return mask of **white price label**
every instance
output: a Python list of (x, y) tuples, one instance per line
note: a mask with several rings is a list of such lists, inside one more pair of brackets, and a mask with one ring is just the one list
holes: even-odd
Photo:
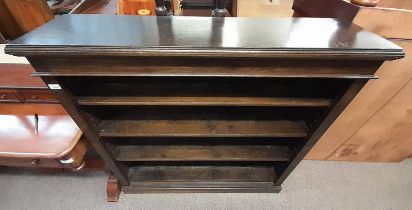
[(59, 84), (48, 84), (49, 88), (51, 89), (55, 89), (60, 90), (61, 88)]

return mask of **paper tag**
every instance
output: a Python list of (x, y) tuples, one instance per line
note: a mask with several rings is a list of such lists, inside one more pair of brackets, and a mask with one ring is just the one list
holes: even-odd
[(48, 84), (49, 88), (51, 89), (55, 89), (60, 90), (61, 88), (59, 84)]

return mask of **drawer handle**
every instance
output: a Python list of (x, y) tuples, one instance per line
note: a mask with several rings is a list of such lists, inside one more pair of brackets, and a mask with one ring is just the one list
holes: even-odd
[(32, 165), (38, 165), (40, 161), (39, 159), (33, 159), (31, 162)]
[(39, 96), (36, 95), (32, 96), (32, 99), (38, 99), (38, 97)]
[(2, 94), (0, 97), (0, 99), (5, 99), (6, 98), (6, 94)]
[(38, 135), (39, 123), (39, 119), (38, 114), (36, 114), (34, 115), (35, 127), (35, 134)]

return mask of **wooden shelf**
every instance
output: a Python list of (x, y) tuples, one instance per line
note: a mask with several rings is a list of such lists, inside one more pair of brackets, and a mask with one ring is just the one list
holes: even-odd
[(281, 188), (273, 184), (276, 179), (276, 175), (273, 167), (242, 167), (220, 166), (155, 166), (151, 167), (134, 167), (130, 169), (129, 174), (130, 186), (125, 186), (123, 189), (125, 193), (163, 192), (250, 192), (279, 192)]
[(105, 137), (307, 137), (307, 127), (303, 121), (255, 121), (247, 120), (243, 121), (233, 120), (213, 120), (209, 121), (205, 120), (103, 120), (100, 126), (101, 128), (100, 136)]
[(289, 150), (287, 146), (208, 146), (199, 146), (184, 146), (117, 146), (115, 153), (115, 159), (118, 161), (289, 161)]
[(327, 107), (331, 105), (331, 99), (313, 98), (286, 98), (264, 97), (78, 97), (78, 103), (81, 105), (94, 105), (98, 106), (103, 105), (129, 106), (142, 105), (162, 105), (185, 106), (272, 106), (303, 107)]

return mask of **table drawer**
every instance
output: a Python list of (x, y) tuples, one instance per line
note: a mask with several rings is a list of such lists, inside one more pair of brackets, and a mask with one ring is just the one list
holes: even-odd
[(24, 102), (31, 103), (56, 103), (58, 102), (51, 92), (50, 90), (18, 90), (18, 93)]
[(8, 166), (21, 167), (29, 167), (48, 168), (63, 168), (64, 166), (58, 160), (52, 159), (47, 159), (19, 158), (0, 158), (0, 165)]
[(0, 90), (0, 102), (21, 102), (21, 101), (18, 96), (15, 90)]

